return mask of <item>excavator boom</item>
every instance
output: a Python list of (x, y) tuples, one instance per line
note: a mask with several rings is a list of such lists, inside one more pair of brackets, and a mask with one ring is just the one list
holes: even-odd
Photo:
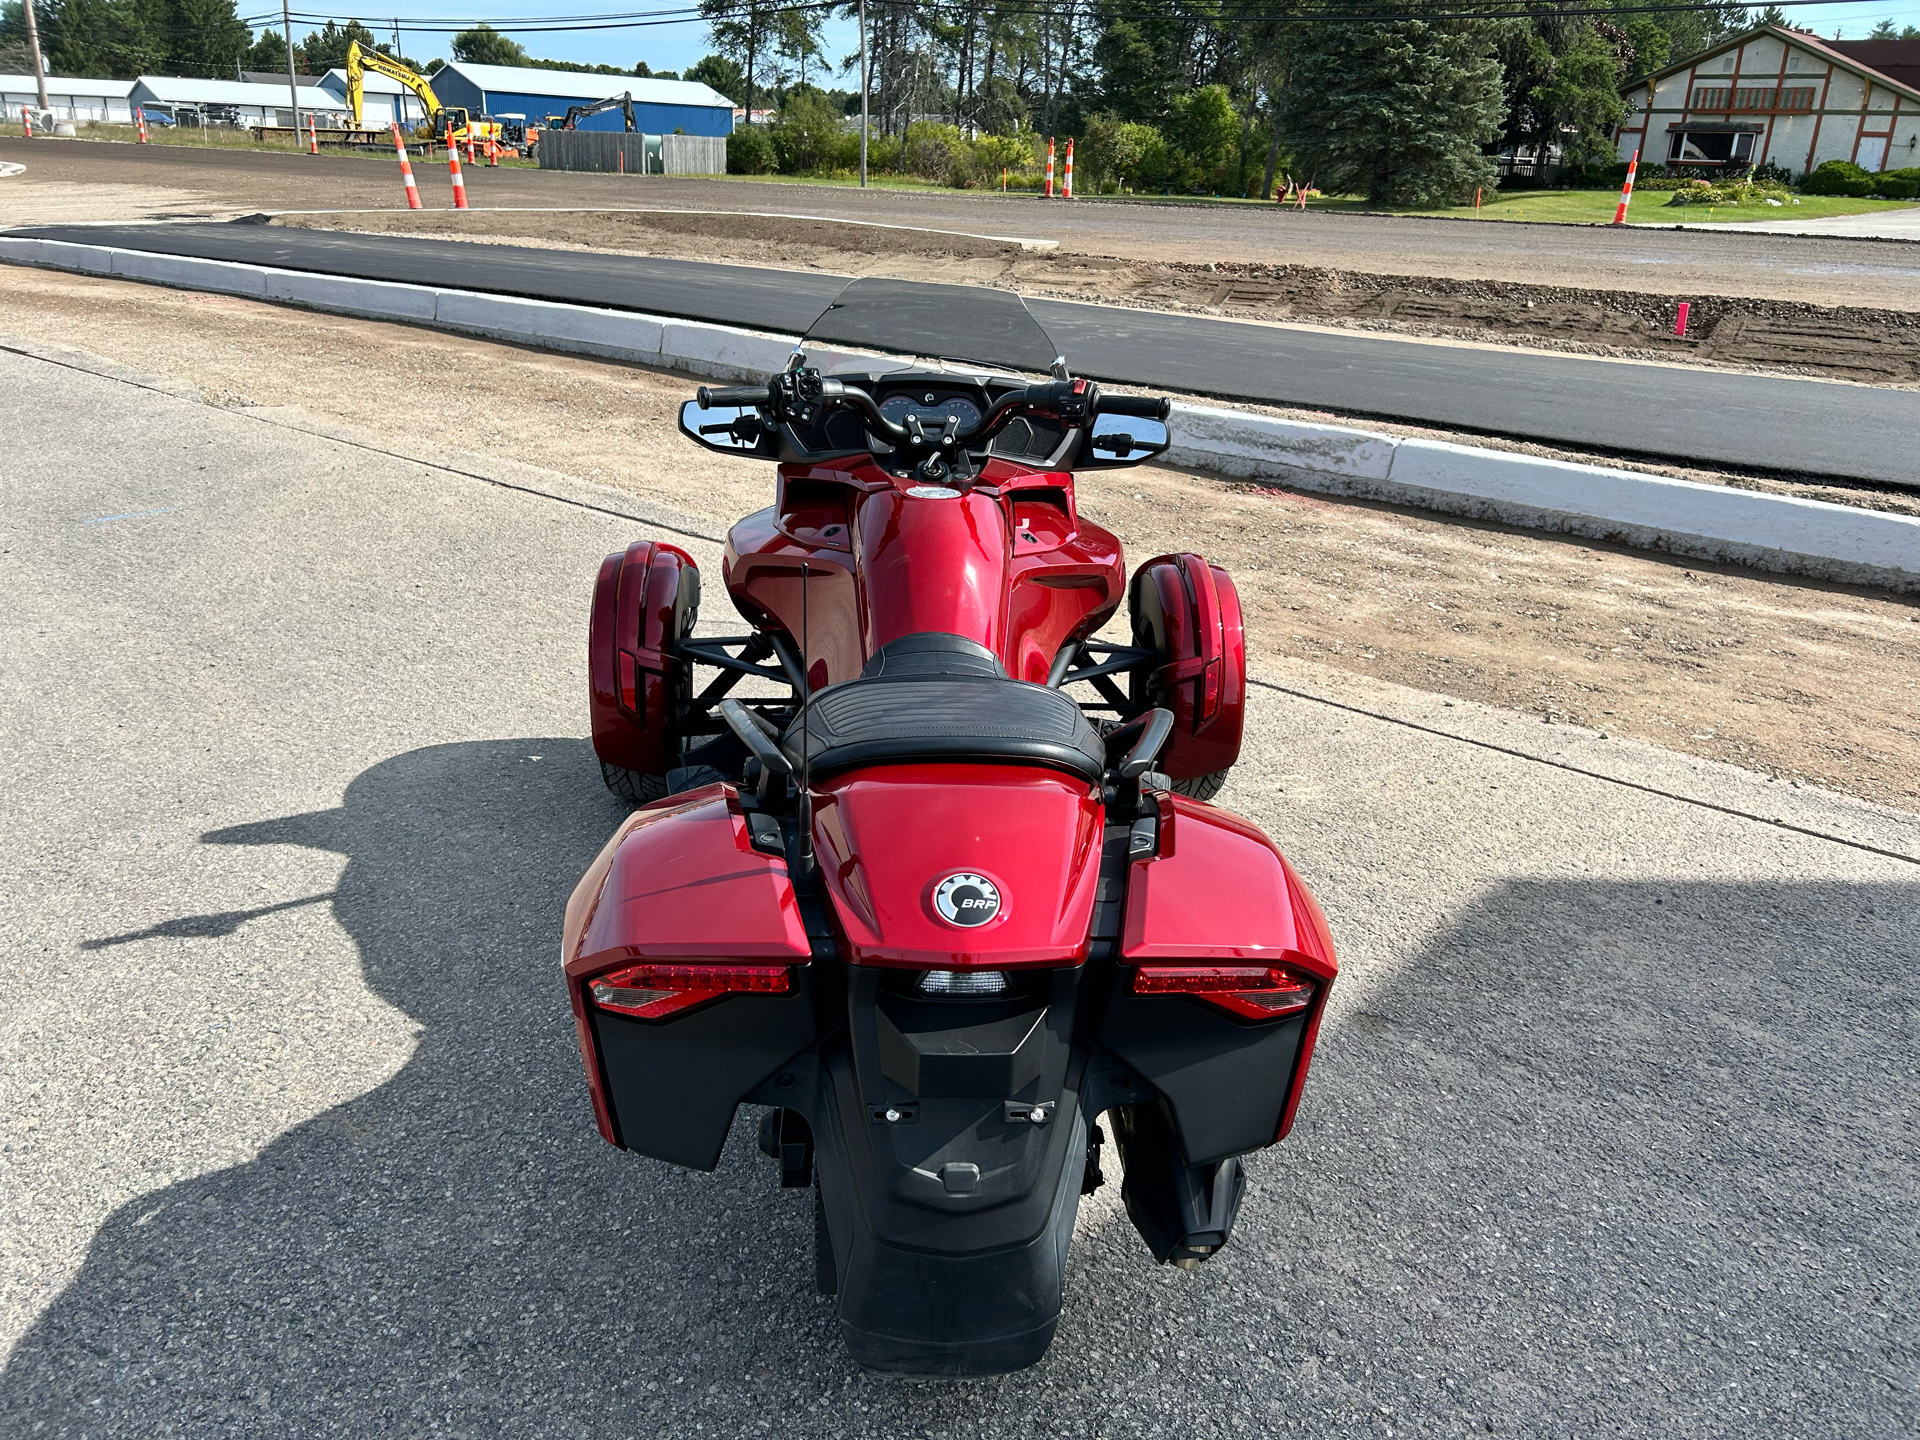
[(423, 106), (425, 118), (412, 132), (417, 138), (431, 140), (444, 138), (450, 130), (454, 140), (501, 138), (498, 122), (472, 122), (464, 107), (443, 107), (428, 80), (401, 62), (376, 50), (364, 48), (356, 41), (349, 45), (346, 68), (348, 104), (354, 129), (365, 129), (363, 117), (364, 73), (371, 71), (396, 81), (415, 94)]

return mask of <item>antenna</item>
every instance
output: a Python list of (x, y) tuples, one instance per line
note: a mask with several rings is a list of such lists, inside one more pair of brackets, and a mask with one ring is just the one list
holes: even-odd
[(802, 612), (801, 665), (803, 687), (800, 693), (802, 740), (799, 817), (800, 823), (799, 847), (803, 871), (811, 878), (815, 865), (811, 823), (809, 717), (811, 687), (808, 612), (809, 608), (810, 568), (808, 561), (803, 558), (801, 605)]

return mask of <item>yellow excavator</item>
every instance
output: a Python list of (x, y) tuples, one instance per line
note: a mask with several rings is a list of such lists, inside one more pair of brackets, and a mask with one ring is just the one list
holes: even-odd
[(487, 117), (471, 117), (465, 107), (442, 107), (428, 80), (400, 62), (374, 49), (363, 49), (357, 41), (349, 45), (346, 64), (347, 94), (353, 129), (364, 129), (363, 112), (364, 73), (370, 71), (387, 77), (410, 89), (420, 100), (426, 117), (412, 128), (412, 137), (419, 140), (445, 140), (450, 127), (455, 141), (502, 141), (502, 124)]

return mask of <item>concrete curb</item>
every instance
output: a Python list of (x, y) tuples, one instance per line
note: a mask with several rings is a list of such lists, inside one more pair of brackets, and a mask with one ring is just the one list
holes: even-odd
[(1176, 401), (1177, 442), (1165, 457), (1172, 463), (1217, 471), (1239, 479), (1272, 479), (1298, 489), (1368, 499), (1595, 539), (1692, 558), (1842, 583), (1866, 584), (1902, 591), (1920, 590), (1920, 518), (1629, 471), (1343, 427), (1300, 423)]
[[(1174, 406), (1177, 440), (1166, 461), (1244, 479), (1266, 479), (1300, 489), (1381, 501), (1827, 581), (1920, 592), (1920, 518), (1348, 427), (1292, 421), (1181, 401)], [(683, 370), (724, 380), (754, 381), (782, 367), (795, 342), (791, 337), (722, 325), (558, 303), (0, 235), (0, 260), (259, 298), (365, 318), (396, 320), (547, 348)], [(822, 352), (815, 357), (827, 365), (853, 352)]]

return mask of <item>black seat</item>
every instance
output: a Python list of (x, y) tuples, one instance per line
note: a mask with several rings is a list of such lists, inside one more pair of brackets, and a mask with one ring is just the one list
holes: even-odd
[(1012, 680), (991, 650), (962, 636), (924, 631), (895, 640), (872, 655), (859, 678), (820, 690), (808, 703), (804, 730), (798, 718), (787, 727), (781, 745), (798, 768), (805, 759), (814, 775), (871, 764), (908, 761), (992, 761), (1037, 764), (1067, 771), (1091, 782), (1099, 779), (1105, 767), (1103, 742), (1075, 702), (1058, 690)]

